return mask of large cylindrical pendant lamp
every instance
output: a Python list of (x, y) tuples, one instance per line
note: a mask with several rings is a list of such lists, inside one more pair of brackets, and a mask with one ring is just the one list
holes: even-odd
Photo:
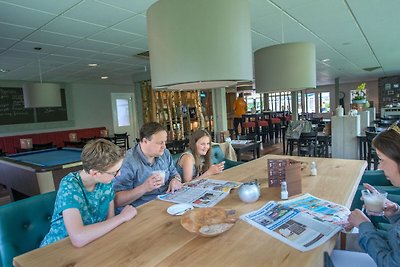
[(187, 90), (215, 88), (234, 85), (238, 81), (249, 81), (253, 79), (252, 55), (249, 2), (244, 0), (160, 0), (148, 8), (147, 15), (148, 41), (149, 49), (152, 86), (156, 88), (166, 88), (172, 90)]
[(261, 93), (283, 91), (296, 91), (308, 88), (316, 88), (316, 62), (315, 45), (311, 43), (301, 42), (296, 43), (286, 43), (263, 48), (256, 51), (254, 55), (256, 92)]
[(58, 84), (50, 83), (27, 83), (23, 85), (23, 89), (24, 103), (25, 108), (48, 107), (58, 107), (62, 106), (61, 101), (60, 87)]

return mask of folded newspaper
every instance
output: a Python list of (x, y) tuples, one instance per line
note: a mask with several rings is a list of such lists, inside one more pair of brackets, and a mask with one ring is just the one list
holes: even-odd
[(229, 181), (206, 179), (201, 179), (199, 180), (195, 180), (185, 184), (183, 186), (180, 190), (170, 193), (159, 195), (157, 198), (161, 200), (170, 202), (179, 203), (187, 203), (191, 204), (195, 207), (211, 207), (215, 205), (227, 196), (232, 188), (237, 188), (242, 184), (238, 182)]
[(350, 212), (346, 207), (324, 200), (317, 198), (309, 194), (306, 194), (299, 197), (286, 201), (278, 202), (271, 201), (267, 203), (261, 208), (255, 211), (242, 215), (240, 218), (257, 228), (269, 234), (287, 244), (301, 251), (308, 251), (317, 247), (325, 242), (342, 229), (343, 224), (347, 223), (347, 218)]

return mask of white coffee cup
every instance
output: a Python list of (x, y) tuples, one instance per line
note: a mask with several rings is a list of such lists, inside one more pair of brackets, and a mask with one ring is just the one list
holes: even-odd
[(158, 176), (161, 181), (162, 185), (164, 185), (165, 181), (165, 175), (166, 175), (165, 171), (161, 170), (156, 170), (158, 171), (153, 171), (152, 174), (154, 174)]
[(384, 214), (384, 205), (387, 197), (387, 193), (386, 192), (372, 191), (372, 192), (368, 190), (363, 190), (361, 191), (364, 202), (366, 208), (367, 214), (377, 216), (383, 216)]

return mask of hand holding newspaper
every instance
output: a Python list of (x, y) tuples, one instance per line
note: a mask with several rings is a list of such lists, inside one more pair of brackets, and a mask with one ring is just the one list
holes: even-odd
[(331, 238), (335, 234), (341, 230), (343, 225), (347, 222), (347, 218), (350, 212), (346, 207), (324, 200), (319, 199), (309, 194), (304, 195), (287, 201), (279, 202), (270, 201), (258, 210), (242, 215), (241, 219), (287, 244), (301, 251), (308, 251), (322, 244)]

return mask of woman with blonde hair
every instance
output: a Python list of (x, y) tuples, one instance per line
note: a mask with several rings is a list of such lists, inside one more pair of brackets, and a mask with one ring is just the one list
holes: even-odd
[(217, 173), (223, 171), (224, 167), (224, 161), (218, 164), (212, 165), (211, 162), (211, 137), (209, 133), (205, 130), (198, 129), (191, 136), (189, 141), (188, 150), (183, 153), (177, 161), (176, 167), (178, 172), (182, 177), (184, 182), (188, 182), (193, 179), (197, 179), (204, 178)]

